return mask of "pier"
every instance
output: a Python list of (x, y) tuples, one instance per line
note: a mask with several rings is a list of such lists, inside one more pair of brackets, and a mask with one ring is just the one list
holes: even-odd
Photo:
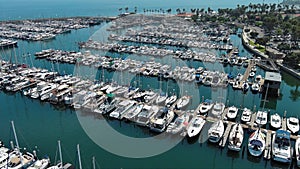
[(230, 133), (231, 128), (233, 123), (232, 122), (228, 122), (227, 125), (226, 129), (220, 142), (219, 143), (220, 148), (221, 147), (225, 147), (228, 137)]
[(270, 130), (266, 130), (266, 147), (264, 151), (264, 158), (268, 160), (271, 158), (271, 149), (272, 145), (271, 147), (272, 139), (272, 131)]

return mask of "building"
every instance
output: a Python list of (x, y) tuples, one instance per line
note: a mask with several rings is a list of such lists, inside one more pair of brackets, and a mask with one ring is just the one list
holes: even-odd
[(265, 78), (264, 82), (263, 87), (264, 94), (266, 94), (266, 92), (268, 92), (267, 95), (270, 96), (279, 96), (280, 90), (281, 81), (282, 77), (281, 77), (280, 73), (276, 72), (266, 72), (265, 74)]

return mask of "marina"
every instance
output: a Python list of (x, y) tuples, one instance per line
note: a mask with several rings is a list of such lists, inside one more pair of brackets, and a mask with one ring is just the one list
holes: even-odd
[[(11, 33), (5, 25), (18, 30), (3, 38), (18, 39), (18, 46), (1, 50), (0, 99), (3, 104), (0, 109), (5, 114), (0, 125), (3, 140), (7, 146), (12, 137), (8, 122), (15, 118), (18, 131), (22, 131), (21, 142), (26, 148), (20, 147), (24, 152), (36, 150), (39, 155), (34, 155), (37, 160), (32, 164), (50, 164), (59, 167), (62, 160), (57, 149), (57, 140), (62, 140), (63, 146), (64, 161), (70, 161), (64, 168), (68, 168), (71, 164), (78, 168), (135, 168), (147, 165), (154, 168), (186, 168), (186, 161), (192, 167), (199, 168), (232, 166), (232, 168), (240, 168), (256, 167), (260, 168), (283, 167), (296, 168), (298, 131), (294, 130), (294, 118), (299, 120), (297, 114), (298, 97), (292, 101), (292, 92), (299, 83), (287, 74), (281, 74), (280, 80), (279, 95), (274, 98), (264, 97), (269, 81), (266, 71), (278, 71), (261, 66), (265, 61), (244, 49), (233, 27), (221, 27), (211, 28), (185, 25), (181, 27), (181, 19), (176, 20), (169, 16), (170, 22), (164, 22), (165, 26), (153, 26), (154, 22), (145, 17), (142, 24), (131, 18), (128, 23), (124, 18), (111, 22), (100, 17), (75, 19), (71, 18), (35, 21), (9, 22), (2, 27)], [(120, 156), (110, 152), (96, 144), (81, 126), (84, 119), (97, 130), (97, 125), (107, 122), (109, 126), (124, 135), (135, 138), (144, 138), (165, 135), (157, 141), (167, 145), (180, 137), (181, 141), (169, 151), (152, 157), (135, 159)], [(286, 138), (291, 139), (290, 148), (296, 151), (289, 162), (283, 163), (274, 159), (273, 148), (277, 131), (272, 125), (271, 118), (276, 112), (281, 120), (281, 129), (291, 134)], [(250, 143), (251, 135), (258, 130), (263, 134), (264, 146), (259, 157), (254, 157), (249, 150), (256, 138)], [(109, 34), (105, 40), (100, 42), (90, 37), (95, 28), (101, 28), (104, 32)], [(260, 111), (267, 113), (266, 124), (257, 123)], [(209, 134), (210, 128), (219, 133), (215, 144)], [(27, 39), (18, 35), (34, 31), (36, 38), (31, 37)], [(246, 108), (250, 113), (248, 122), (242, 121)], [(47, 40), (50, 36), (44, 36), (50, 29), (55, 38)], [(40, 158), (45, 152), (49, 155), (49, 160)], [(189, 157), (174, 161), (179, 155)], [(85, 33), (82, 39), (71, 38)], [(62, 28), (71, 29), (66, 35)], [(107, 136), (99, 130), (97, 135)], [(160, 164), (162, 158), (169, 163)], [(208, 153), (213, 158), (204, 158)], [(79, 143), (83, 150), (80, 154)], [(241, 135), (234, 134), (242, 130)], [(137, 144), (136, 148), (144, 149)], [(96, 164), (95, 156), (100, 163)], [(118, 159), (120, 163), (114, 163)]]

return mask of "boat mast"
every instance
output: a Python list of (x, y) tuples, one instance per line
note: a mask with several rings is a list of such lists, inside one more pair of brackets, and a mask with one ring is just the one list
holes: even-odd
[(96, 169), (95, 161), (95, 157), (93, 155), (92, 159), (92, 163), (93, 169)]
[(63, 165), (62, 153), (61, 148), (61, 144), (59, 139), (58, 141), (58, 147), (59, 151), (60, 161), (61, 165)]
[(80, 150), (79, 144), (77, 144), (77, 150), (79, 163), (79, 169), (82, 169), (81, 161)]
[(19, 153), (21, 163), (23, 166), (22, 154), (21, 154), (19, 145), (17, 135), (15, 129), (14, 123), (15, 122), (11, 121), (11, 125), (12, 125), (13, 132), (15, 139), (16, 144), (18, 153)]

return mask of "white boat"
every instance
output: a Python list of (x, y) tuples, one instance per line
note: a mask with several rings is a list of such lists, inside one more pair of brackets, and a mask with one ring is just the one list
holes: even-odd
[(187, 129), (187, 133), (188, 137), (193, 137), (199, 134), (203, 127), (206, 121), (203, 118), (196, 116), (191, 122), (190, 126)]
[(238, 108), (234, 106), (232, 106), (228, 108), (228, 111), (226, 115), (228, 119), (235, 119), (237, 115), (238, 111)]
[(152, 91), (148, 91), (150, 92), (147, 92), (146, 96), (144, 97), (145, 103), (148, 103), (155, 99), (155, 96), (156, 98), (158, 94)]
[(297, 138), (295, 144), (295, 154), (296, 158), (297, 166), (300, 167), (300, 138)]
[(128, 120), (133, 120), (141, 111), (142, 110), (144, 105), (141, 103), (140, 103), (135, 106), (129, 111), (127, 111), (129, 112), (125, 114), (123, 118), (124, 118)]
[(190, 117), (188, 113), (183, 113), (182, 115), (176, 118), (174, 122), (170, 123), (166, 131), (169, 133), (176, 134), (177, 134), (183, 131), (188, 124), (189, 119)]
[(260, 89), (260, 85), (259, 84), (254, 82), (251, 86), (251, 91), (254, 93), (258, 92)]
[(256, 115), (256, 117), (255, 121), (257, 125), (259, 125), (263, 126), (267, 124), (267, 117), (268, 115), (266, 111), (258, 111)]
[(233, 84), (232, 87), (235, 91), (236, 90), (240, 89), (240, 81), (236, 80)]
[(207, 99), (201, 103), (199, 109), (199, 113), (201, 114), (205, 114), (209, 112), (212, 108), (214, 104), (213, 104), (212, 100)]
[(252, 78), (255, 76), (255, 72), (250, 72), (249, 77)]
[(176, 96), (175, 94), (171, 96), (166, 99), (165, 104), (167, 106), (171, 106), (174, 102), (175, 104), (175, 102), (177, 99), (177, 94)]
[(220, 102), (216, 102), (218, 103), (215, 103), (212, 109), (212, 114), (215, 116), (221, 116), (221, 115), (223, 112), (225, 108), (225, 107), (224, 103)]
[(232, 128), (229, 135), (229, 141), (228, 148), (231, 150), (236, 151), (240, 151), (242, 143), (243, 143), (244, 132), (241, 124), (236, 123)]
[(175, 114), (174, 113), (173, 111), (168, 109), (167, 107), (162, 107), (158, 112), (150, 121), (150, 130), (157, 132), (162, 132), (166, 129), (173, 119)]
[(255, 82), (259, 83), (261, 81), (262, 77), (261, 75), (256, 75), (255, 78)]
[(249, 153), (253, 156), (257, 157), (262, 155), (262, 154), (265, 149), (265, 134), (263, 133), (262, 132), (260, 128), (258, 129), (250, 135), (248, 143), (248, 147)]
[(43, 158), (43, 159), (35, 161), (32, 165), (31, 165), (26, 169), (46, 169), (50, 163), (50, 159), (48, 158)]
[(134, 104), (134, 102), (130, 100), (124, 100), (122, 101), (118, 104), (116, 109), (112, 112), (109, 115), (109, 117), (115, 118), (117, 119), (121, 119), (122, 115), (123, 114), (127, 112)]
[(35, 160), (34, 155), (28, 152), (23, 153), (22, 154), (18, 148), (17, 147), (15, 150), (9, 153), (9, 156), (7, 165), (6, 169), (20, 169), (26, 166), (28, 166), (32, 164)]
[(4, 147), (1, 147), (0, 150), (0, 168), (3, 169), (1, 168), (6, 168), (8, 160), (8, 156), (9, 158), (8, 153), (9, 149)]
[(184, 96), (182, 97), (177, 101), (176, 106), (177, 109), (181, 109), (185, 107), (189, 104), (190, 98), (190, 96)]
[(277, 129), (281, 128), (281, 126), (282, 124), (280, 115), (277, 113), (273, 114), (270, 116), (270, 124), (272, 128)]
[(222, 137), (223, 137), (224, 131), (224, 125), (222, 120), (221, 120), (214, 122), (208, 131), (208, 138), (210, 142), (215, 143), (219, 142)]
[(141, 126), (148, 126), (150, 122), (150, 119), (158, 112), (159, 108), (157, 106), (153, 106), (145, 105), (144, 106), (141, 112), (140, 112), (135, 120), (136, 123)]
[(272, 140), (272, 154), (273, 160), (284, 163), (290, 163), (292, 160), (293, 151), (290, 140), (290, 132), (285, 130), (277, 130)]
[(159, 105), (163, 103), (163, 101), (164, 103), (167, 98), (167, 95), (163, 92), (161, 93), (160, 94), (156, 99), (156, 104)]
[(241, 121), (244, 123), (250, 122), (251, 118), (252, 112), (250, 109), (246, 108), (244, 108), (244, 109), (241, 116)]
[(207, 86), (211, 86), (213, 78), (211, 75), (207, 75), (204, 79), (203, 81), (203, 85)]
[(287, 126), (288, 130), (290, 130), (292, 134), (297, 134), (299, 130), (299, 119), (295, 117), (291, 117), (287, 118)]

